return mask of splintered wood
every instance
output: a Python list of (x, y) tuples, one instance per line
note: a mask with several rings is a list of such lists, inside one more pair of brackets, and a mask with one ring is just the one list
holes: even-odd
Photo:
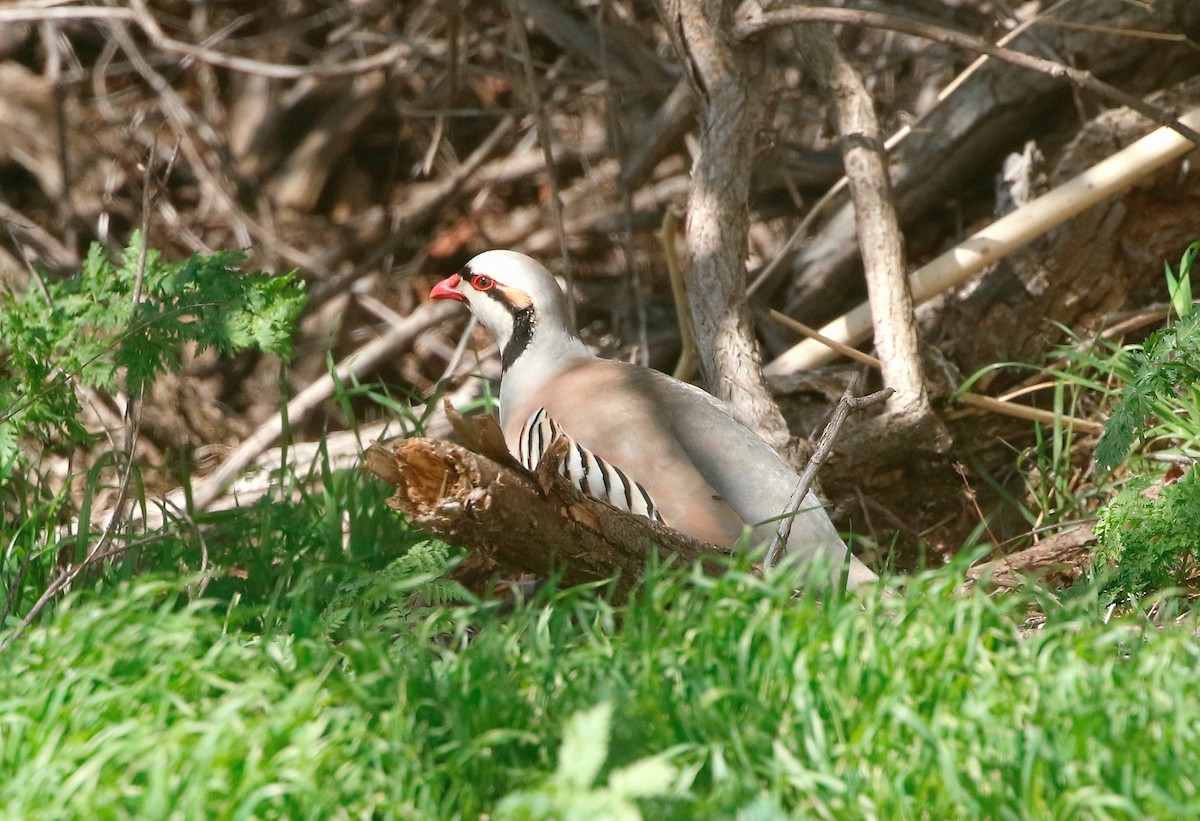
[(495, 420), (486, 416), (465, 420), (447, 409), (462, 445), (426, 438), (408, 438), (390, 447), (374, 442), (362, 456), (365, 468), (397, 489), (387, 503), (416, 526), (449, 543), (477, 551), (504, 572), (561, 573), (565, 585), (618, 577), (618, 588), (627, 590), (654, 554), (683, 563), (728, 550), (699, 542), (664, 526), (587, 498), (557, 475), (563, 449), (552, 447), (534, 475), (523, 469), (509, 455)]

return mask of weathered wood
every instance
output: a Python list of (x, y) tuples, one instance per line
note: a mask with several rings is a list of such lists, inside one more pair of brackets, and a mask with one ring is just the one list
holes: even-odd
[(898, 225), (885, 152), (872, 101), (861, 79), (840, 50), (831, 26), (796, 26), (792, 31), (805, 66), (812, 72), (828, 98), (833, 101), (843, 158), (859, 231), (857, 236), (872, 307), (872, 320), (884, 384), (896, 392), (884, 411), (911, 432), (912, 446), (946, 445), (947, 434), (932, 410), (919, 355), (919, 343), (912, 296), (904, 270), (904, 245)]
[[(1032, 361), (1064, 340), (1062, 326), (1084, 335), (1101, 331), (1115, 313), (1166, 298), (1162, 269), (1164, 259), (1174, 264), (1185, 247), (1200, 233), (1200, 177), (1195, 170), (1199, 149), (1180, 162), (1168, 165), (1125, 191), (1094, 206), (995, 266), (961, 297), (947, 300), (936, 313), (936, 336), (949, 342), (942, 349), (966, 374), (997, 361)], [(1116, 109), (1103, 114), (1084, 126), (1049, 174), (1049, 186), (1059, 185), (1154, 129), (1145, 118), (1126, 109)], [(1182, 111), (1200, 106), (1200, 78), (1194, 78), (1168, 92), (1150, 97), (1153, 102)]]
[(1091, 550), (1096, 544), (1092, 524), (1083, 524), (1062, 531), (1044, 539), (1033, 546), (1008, 556), (973, 567), (968, 571), (967, 576), (972, 581), (1005, 588), (1015, 588), (1026, 582), (1037, 581), (1058, 585), (1073, 582), (1090, 562)]

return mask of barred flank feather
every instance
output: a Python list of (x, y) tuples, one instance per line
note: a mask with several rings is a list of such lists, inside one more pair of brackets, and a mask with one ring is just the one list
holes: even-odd
[(569, 443), (568, 452), (560, 467), (559, 473), (586, 496), (618, 508), (659, 522), (663, 520), (656, 506), (645, 489), (616, 466), (609, 463), (566, 435), (559, 424), (549, 417), (544, 408), (539, 408), (527, 420), (520, 433), (517, 457), (520, 463), (529, 470), (534, 470), (549, 447), (560, 436), (565, 436)]

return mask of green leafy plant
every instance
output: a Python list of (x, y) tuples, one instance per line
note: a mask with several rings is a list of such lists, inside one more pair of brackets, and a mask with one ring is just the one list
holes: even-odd
[[(1095, 463), (1102, 471), (1111, 471), (1125, 459), (1136, 442), (1157, 431), (1186, 440), (1193, 448), (1200, 444), (1200, 312), (1193, 311), (1190, 273), (1200, 247), (1200, 242), (1191, 244), (1182, 257), (1178, 277), (1166, 266), (1173, 307), (1179, 318), (1177, 322), (1151, 334), (1144, 344), (1128, 348), (1129, 365), (1132, 375), (1105, 426), (1105, 431), (1095, 451)], [(1162, 427), (1163, 419), (1181, 420), (1182, 425)]]
[[(1181, 257), (1178, 274), (1164, 266), (1172, 307), (1179, 320), (1152, 334), (1143, 345), (1128, 351), (1131, 376), (1107, 423), (1094, 457), (1099, 468), (1109, 472), (1125, 460), (1139, 439), (1168, 440), (1186, 454), (1200, 449), (1200, 313), (1193, 309), (1190, 275), (1200, 248), (1200, 242), (1192, 243)], [(1185, 582), (1194, 572), (1200, 556), (1200, 486), (1194, 468), (1188, 468), (1174, 481), (1153, 481), (1138, 475), (1100, 510), (1096, 533), (1099, 543), (1095, 564), (1110, 591), (1120, 596), (1134, 596)]]
[[(1200, 558), (1200, 511), (1191, 481), (1162, 485), (1147, 477), (1161, 474), (1161, 461), (1192, 463), (1200, 453), (1200, 313), (1193, 308), (1190, 277), (1200, 250), (1199, 242), (1189, 245), (1175, 270), (1164, 264), (1173, 320), (1139, 345), (1120, 346), (1102, 339), (1082, 339), (1062, 328), (1071, 341), (1051, 354), (1056, 365), (1037, 369), (1052, 380), (1054, 424), (1037, 426), (1034, 444), (1023, 451), (1017, 467), (1027, 490), (1025, 497), (1011, 502), (1033, 526), (1098, 517), (1100, 545), (1092, 568), (1103, 577), (1108, 595), (1136, 595), (1185, 581)], [(1108, 410), (1103, 434), (1094, 450), (1081, 440), (1064, 418), (1101, 415)], [(1153, 452), (1153, 459), (1138, 459), (1130, 471), (1112, 475), (1138, 445)], [(991, 369), (983, 369), (959, 388), (964, 391)], [(992, 367), (1028, 367), (1006, 362)]]
[(75, 384), (111, 391), (121, 388), (136, 397), (164, 371), (179, 369), (185, 343), (194, 343), (199, 352), (211, 347), (224, 355), (253, 348), (290, 356), (292, 331), (306, 298), (294, 274), (276, 275), (238, 270), (242, 257), (232, 251), (193, 256), (180, 263), (166, 262), (158, 251), (147, 249), (137, 233), (117, 260), (109, 258), (97, 243), (92, 246), (77, 276), (31, 289), (23, 296), (5, 295), (0, 302), (0, 350), (6, 359), (0, 370), (0, 481), (9, 478), (19, 457), (18, 440), (72, 444), (87, 442), (88, 434), (77, 418), (81, 408)]
[[(238, 270), (241, 255), (225, 252), (194, 256), (180, 263), (167, 262), (137, 234), (115, 259), (93, 244), (77, 275), (60, 281), (35, 281), (25, 294), (0, 293), (0, 522), (0, 623), (16, 624), (23, 605), (40, 597), (62, 562), (83, 560), (97, 535), (90, 528), (91, 506), (116, 458), (111, 453), (93, 453), (87, 471), (68, 482), (43, 480), (41, 457), (47, 450), (88, 444), (93, 436), (80, 421), (81, 402), (90, 392), (114, 394), (120, 390), (137, 400), (163, 372), (180, 370), (187, 347), (229, 354), (253, 348), (290, 356), (292, 333), (306, 297), (294, 274), (275, 275)], [(197, 540), (164, 531), (139, 540), (131, 534), (107, 557), (97, 560), (95, 589), (146, 567), (131, 544), (155, 545), (152, 554), (169, 566), (194, 566)], [(128, 464), (132, 500), (141, 505), (139, 465)], [(80, 523), (78, 531), (65, 539), (59, 529), (72, 518)]]
[(470, 602), (396, 632), (371, 629), (374, 605), (353, 603), (360, 628), (331, 635), (294, 629), (311, 615), (311, 594), (274, 596), (272, 618), (257, 617), (258, 596), (199, 598), (182, 605), (188, 580), (177, 575), (135, 578), (98, 596), (80, 588), (0, 654), (0, 816), (7, 818), (318, 818), (423, 819), (499, 817), (559, 817), (590, 802), (605, 812), (634, 804), (642, 816), (660, 819), (889, 818), (1189, 818), (1200, 813), (1200, 700), (1188, 697), (1200, 652), (1196, 613), (1156, 626), (1135, 613), (1103, 619), (1105, 600), (1088, 584), (1074, 598), (1040, 603), (1048, 615), (1042, 630), (1021, 630), (1033, 599), (1020, 592), (1000, 597), (960, 591), (964, 562), (907, 578), (904, 597), (864, 590), (835, 600), (796, 592), (782, 574), (763, 579), (741, 560), (714, 577), (697, 568), (649, 568), (647, 578), (619, 605), (592, 589), (547, 589), (501, 613), (493, 603)]
[(618, 821), (639, 821), (643, 817), (634, 799), (668, 796), (682, 791), (677, 784), (678, 769), (669, 762), (670, 754), (650, 756), (610, 773), (606, 786), (594, 786), (608, 756), (613, 707), (612, 702), (604, 701), (591, 709), (574, 714), (567, 721), (555, 773), (536, 787), (509, 794), (496, 807), (496, 817), (508, 821), (537, 821), (541, 819), (561, 819), (565, 821), (585, 821), (602, 818)]
[[(1104, 340), (1084, 340), (1067, 328), (1058, 326), (1068, 341), (1049, 352), (1047, 365), (1004, 361), (981, 369), (964, 381), (957, 393), (969, 391), (982, 378), (997, 371), (1030, 372), (1047, 390), (1040, 394), (1045, 407), (1054, 414), (1051, 421), (1034, 424), (1032, 442), (1016, 451), (1016, 459), (999, 466), (988, 464), (987, 460), (971, 459), (971, 468), (999, 498), (1002, 506), (1018, 514), (1031, 529), (1043, 529), (1093, 516), (1096, 507), (1110, 496), (1107, 489), (1090, 480), (1093, 445), (1071, 420), (1092, 417), (1113, 401), (1119, 391), (1110, 382), (1126, 373), (1124, 351)], [(988, 517), (999, 515), (1000, 507), (988, 507)], [(977, 531), (979, 536), (987, 535), (983, 528)]]
[(1168, 289), (1172, 306), (1177, 316), (1182, 317), (1188, 316), (1192, 311), (1193, 304), (1192, 299), (1191, 272), (1197, 256), (1200, 252), (1200, 240), (1188, 246), (1181, 257), (1178, 275), (1173, 271), (1168, 263), (1164, 262), (1164, 276), (1167, 281)]
[[(370, 615), (372, 629), (393, 633), (432, 613), (436, 607), (457, 600), (466, 600), (471, 598), (465, 589), (456, 582), (442, 577), (452, 566), (451, 548), (442, 542), (423, 540), (409, 546), (404, 554), (380, 570), (359, 573), (340, 584), (319, 619), (322, 632), (340, 634), (350, 619)], [(361, 622), (353, 621), (354, 626), (361, 627)]]
[(1126, 595), (1137, 595), (1184, 583), (1195, 572), (1200, 556), (1200, 480), (1194, 470), (1188, 470), (1176, 481), (1153, 487), (1144, 477), (1123, 488), (1112, 501), (1101, 509), (1095, 531), (1099, 544), (1094, 558), (1108, 567), (1106, 585), (1112, 591)]

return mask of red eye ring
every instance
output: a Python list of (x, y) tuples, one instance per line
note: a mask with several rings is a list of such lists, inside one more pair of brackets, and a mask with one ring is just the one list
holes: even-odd
[(494, 287), (495, 281), (489, 276), (480, 274), (472, 277), (471, 284), (477, 291), (486, 291)]

